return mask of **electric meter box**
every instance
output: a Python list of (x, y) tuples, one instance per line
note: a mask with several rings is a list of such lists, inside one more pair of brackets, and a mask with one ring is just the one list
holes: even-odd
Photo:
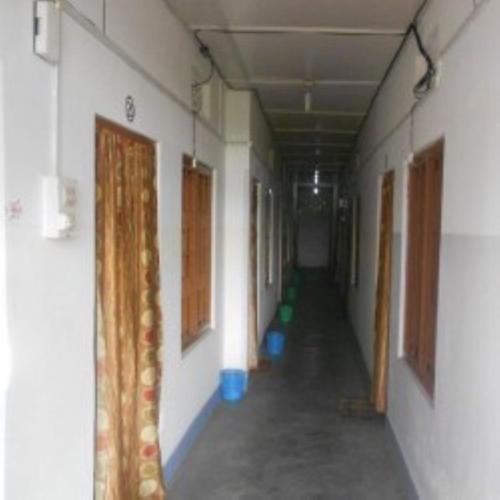
[(44, 0), (35, 2), (34, 37), (34, 51), (38, 56), (55, 65), (59, 60), (60, 52), (60, 9), (59, 5), (52, 1), (47, 1)]
[(61, 239), (70, 237), (75, 228), (76, 218), (77, 196), (76, 181), (55, 176), (45, 177), (42, 182), (43, 196), (43, 237), (51, 239)]

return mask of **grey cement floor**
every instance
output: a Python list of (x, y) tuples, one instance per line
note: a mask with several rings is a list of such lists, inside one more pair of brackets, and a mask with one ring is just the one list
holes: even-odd
[(397, 500), (405, 498), (393, 457), (387, 443), (383, 420), (346, 419), (338, 414), (337, 407), (341, 396), (366, 396), (368, 388), (359, 350), (341, 310), (338, 297), (323, 277), (326, 273), (310, 272), (306, 277), (293, 324), (287, 330), (287, 345), (285, 357), (267, 372), (252, 375), (246, 400), (235, 406), (224, 404), (219, 407), (176, 475), (169, 489), (169, 500), (304, 499)]

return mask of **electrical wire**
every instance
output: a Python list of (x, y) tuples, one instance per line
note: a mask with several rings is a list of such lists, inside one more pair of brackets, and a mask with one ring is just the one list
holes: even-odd
[(226, 77), (216, 61), (207, 45), (201, 39), (199, 30), (193, 31), (193, 35), (198, 45), (203, 56), (209, 58), (213, 65), (214, 73), (215, 71), (229, 90), (245, 90), (251, 92), (256, 98), (265, 120), (273, 137), (274, 137), (274, 129), (270, 119), (265, 109), (259, 93), (256, 89), (252, 87), (240, 88), (233, 85)]
[[(369, 110), (373, 107), (374, 102), (380, 92), (383, 83), (388, 77), (410, 35), (413, 34), (415, 38), (419, 52), (424, 57), (427, 66), (425, 74), (419, 79), (413, 89), (414, 96), (418, 100), (422, 99), (433, 87), (435, 77), (437, 72), (435, 64), (424, 45), (417, 27), (416, 21), (426, 6), (429, 0), (424, 0), (417, 13), (413, 21), (408, 28), (398, 49), (385, 73), (381, 84), (377, 90), (370, 103)], [(231, 90), (238, 90), (235, 86), (230, 83), (225, 76), (213, 57), (209, 49), (200, 37), (200, 30), (195, 30), (193, 33), (198, 44), (202, 55), (210, 60), (211, 66), (209, 75), (205, 80), (193, 84), (193, 91), (202, 86), (210, 82), (216, 72), (227, 87)], [(272, 134), (273, 129), (268, 116), (264, 109), (258, 91), (254, 88), (246, 88), (256, 96)], [(367, 113), (360, 128), (361, 131), (369, 113)], [(194, 114), (193, 118), (195, 122), (198, 111), (194, 109)], [(257, 32), (254, 34), (263, 34)]]
[(215, 70), (215, 64), (209, 49), (205, 44), (201, 43), (199, 47), (200, 52), (203, 57), (209, 60), (210, 64), (210, 70), (208, 76), (201, 81), (192, 84), (192, 166), (195, 167), (197, 163), (196, 150), (196, 123), (198, 114), (200, 111), (196, 97), (197, 90), (207, 84), (212, 80)]
[(411, 24), (407, 30), (405, 35), (387, 68), (375, 93), (372, 97), (369, 104), (364, 117), (359, 127), (359, 131), (354, 142), (358, 143), (359, 139), (371, 113), (385, 83), (388, 79), (410, 37), (412, 30), (411, 26), (415, 26), (420, 17), (427, 7), (429, 3), (429, 0), (423, 0), (423, 1), (416, 13)]
[(416, 40), (419, 51), (426, 61), (427, 67), (425, 74), (421, 77), (414, 87), (413, 91), (416, 98), (418, 100), (424, 97), (433, 87), (434, 80), (436, 75), (436, 67), (431, 57), (425, 48), (416, 24), (412, 23), (409, 28), (409, 32), (413, 34)]
[(199, 28), (194, 30), (195, 35), (206, 32), (213, 33), (231, 35), (268, 35), (272, 36), (281, 35), (287, 36), (292, 35), (306, 35), (332, 37), (366, 37), (381, 36), (401, 38), (405, 35), (405, 31), (393, 30), (394, 31), (386, 30), (383, 31), (379, 30), (362, 29), (356, 30), (343, 29), (333, 30), (317, 28), (298, 30), (282, 28), (283, 29), (263, 29), (239, 28), (235, 29), (219, 27), (211, 27), (207, 28)]
[(209, 57), (210, 64), (210, 68), (209, 75), (203, 80), (199, 82), (195, 82), (192, 86), (193, 90), (197, 90), (196, 89), (209, 83), (212, 79), (214, 75), (215, 70), (215, 66), (213, 60)]
[(203, 41), (200, 36), (198, 31), (194, 31), (193, 34), (195, 39), (199, 46), (200, 51), (203, 56), (208, 58), (211, 62), (212, 68), (219, 76), (230, 90), (237, 90), (225, 77), (223, 73), (213, 57), (209, 48)]

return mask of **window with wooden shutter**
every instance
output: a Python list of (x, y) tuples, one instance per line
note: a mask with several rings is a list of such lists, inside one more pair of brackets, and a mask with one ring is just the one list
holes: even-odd
[(210, 326), (211, 318), (211, 252), (212, 244), (211, 240), (212, 226), (212, 175), (209, 169), (201, 165), (196, 168), (192, 168), (190, 158), (185, 156), (183, 174), (183, 203), (182, 226), (182, 344), (184, 349), (199, 337), (202, 332)]
[(440, 141), (418, 154), (410, 168), (408, 188), (408, 219), (406, 285), (405, 344), (405, 354), (408, 362), (429, 394), (433, 397), (435, 377), (435, 352), (437, 319), (441, 218), (444, 139)]
[(274, 199), (273, 192), (270, 188), (266, 193), (265, 204), (265, 272), (266, 286), (272, 285), (273, 281), (273, 265), (274, 255), (273, 251), (274, 229)]
[(361, 197), (358, 195), (352, 198), (351, 229), (351, 262), (350, 275), (351, 285), (358, 287), (359, 282), (360, 249), (361, 223)]

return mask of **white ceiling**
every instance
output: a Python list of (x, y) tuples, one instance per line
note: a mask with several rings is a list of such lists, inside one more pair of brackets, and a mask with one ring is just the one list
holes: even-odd
[(350, 27), (404, 29), (407, 25), (421, 2), (414, 0), (170, 0), (169, 2), (190, 25), (217, 24), (234, 25), (332, 27)]
[[(336, 168), (346, 164), (359, 127), (382, 78), (401, 42), (405, 32), (423, 1), (419, 0), (165, 0), (182, 21), (193, 30), (208, 47), (227, 79), (237, 88), (252, 88), (256, 90), (272, 124), (281, 154), (288, 164), (298, 168), (319, 166), (325, 168)], [(312, 112), (304, 113), (304, 97), (309, 88), (312, 94)]]

